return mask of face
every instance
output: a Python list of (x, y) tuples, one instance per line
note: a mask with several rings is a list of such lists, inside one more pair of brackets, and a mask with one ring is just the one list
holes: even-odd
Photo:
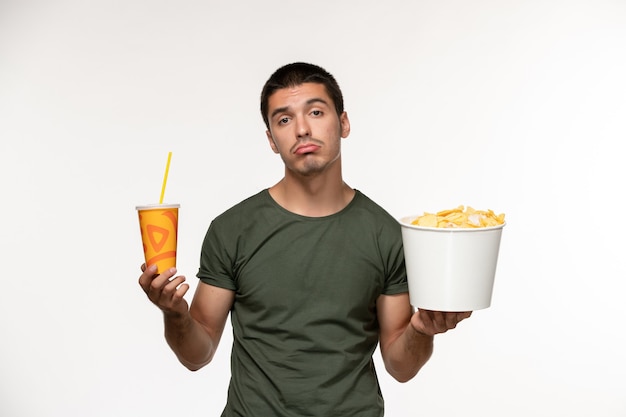
[(340, 140), (348, 136), (350, 129), (349, 120), (345, 112), (338, 116), (335, 110), (334, 105), (323, 84), (313, 83), (305, 83), (298, 86), (280, 89), (270, 96), (268, 102), (269, 129), (266, 133), (270, 144), (274, 152), (280, 155), (288, 171), (304, 176), (310, 176), (323, 172), (333, 166), (340, 158)]

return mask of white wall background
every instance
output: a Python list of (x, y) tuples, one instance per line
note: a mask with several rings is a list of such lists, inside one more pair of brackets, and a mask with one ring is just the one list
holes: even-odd
[(344, 142), (345, 181), (375, 199), (396, 217), (465, 204), (507, 213), (491, 309), (480, 311), (454, 331), (437, 337), (435, 355), (418, 377), (406, 384), (395, 383), (378, 367), (389, 416), (626, 416), (625, 303), (624, 141), (626, 137), (626, 2), (618, 0), (334, 1), (208, 1), (0, 0), (0, 276), (0, 416), (218, 416), (223, 406), (229, 373), (230, 336), (226, 336), (213, 364), (194, 374), (179, 365), (163, 340), (160, 314), (136, 285), (142, 258), (135, 205), (158, 201), (167, 152), (173, 153), (165, 201), (181, 203), (179, 269), (195, 286), (200, 244), (210, 220), (223, 210), (282, 177), (282, 163), (267, 145), (257, 104), (262, 84), (276, 67), (298, 59), (320, 64), (336, 75), (344, 91), (353, 134)]

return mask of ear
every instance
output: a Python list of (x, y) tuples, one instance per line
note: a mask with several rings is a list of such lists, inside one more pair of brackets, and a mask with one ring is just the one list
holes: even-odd
[(274, 153), (278, 154), (279, 152), (278, 148), (276, 144), (270, 131), (271, 130), (266, 130), (266, 135), (270, 145)]
[(344, 111), (341, 115), (340, 117), (341, 137), (346, 139), (349, 135), (350, 131), (350, 124), (347, 112)]

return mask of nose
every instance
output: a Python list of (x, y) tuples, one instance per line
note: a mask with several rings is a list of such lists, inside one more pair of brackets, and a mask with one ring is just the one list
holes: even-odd
[(305, 117), (298, 117), (296, 120), (296, 133), (299, 138), (302, 137), (306, 137), (311, 136), (310, 126)]

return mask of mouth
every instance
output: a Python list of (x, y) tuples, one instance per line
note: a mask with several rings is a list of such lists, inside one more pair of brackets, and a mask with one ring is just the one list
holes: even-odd
[(308, 144), (304, 144), (300, 146), (298, 146), (294, 152), (297, 155), (302, 155), (312, 153), (318, 150), (321, 146), (309, 143)]

